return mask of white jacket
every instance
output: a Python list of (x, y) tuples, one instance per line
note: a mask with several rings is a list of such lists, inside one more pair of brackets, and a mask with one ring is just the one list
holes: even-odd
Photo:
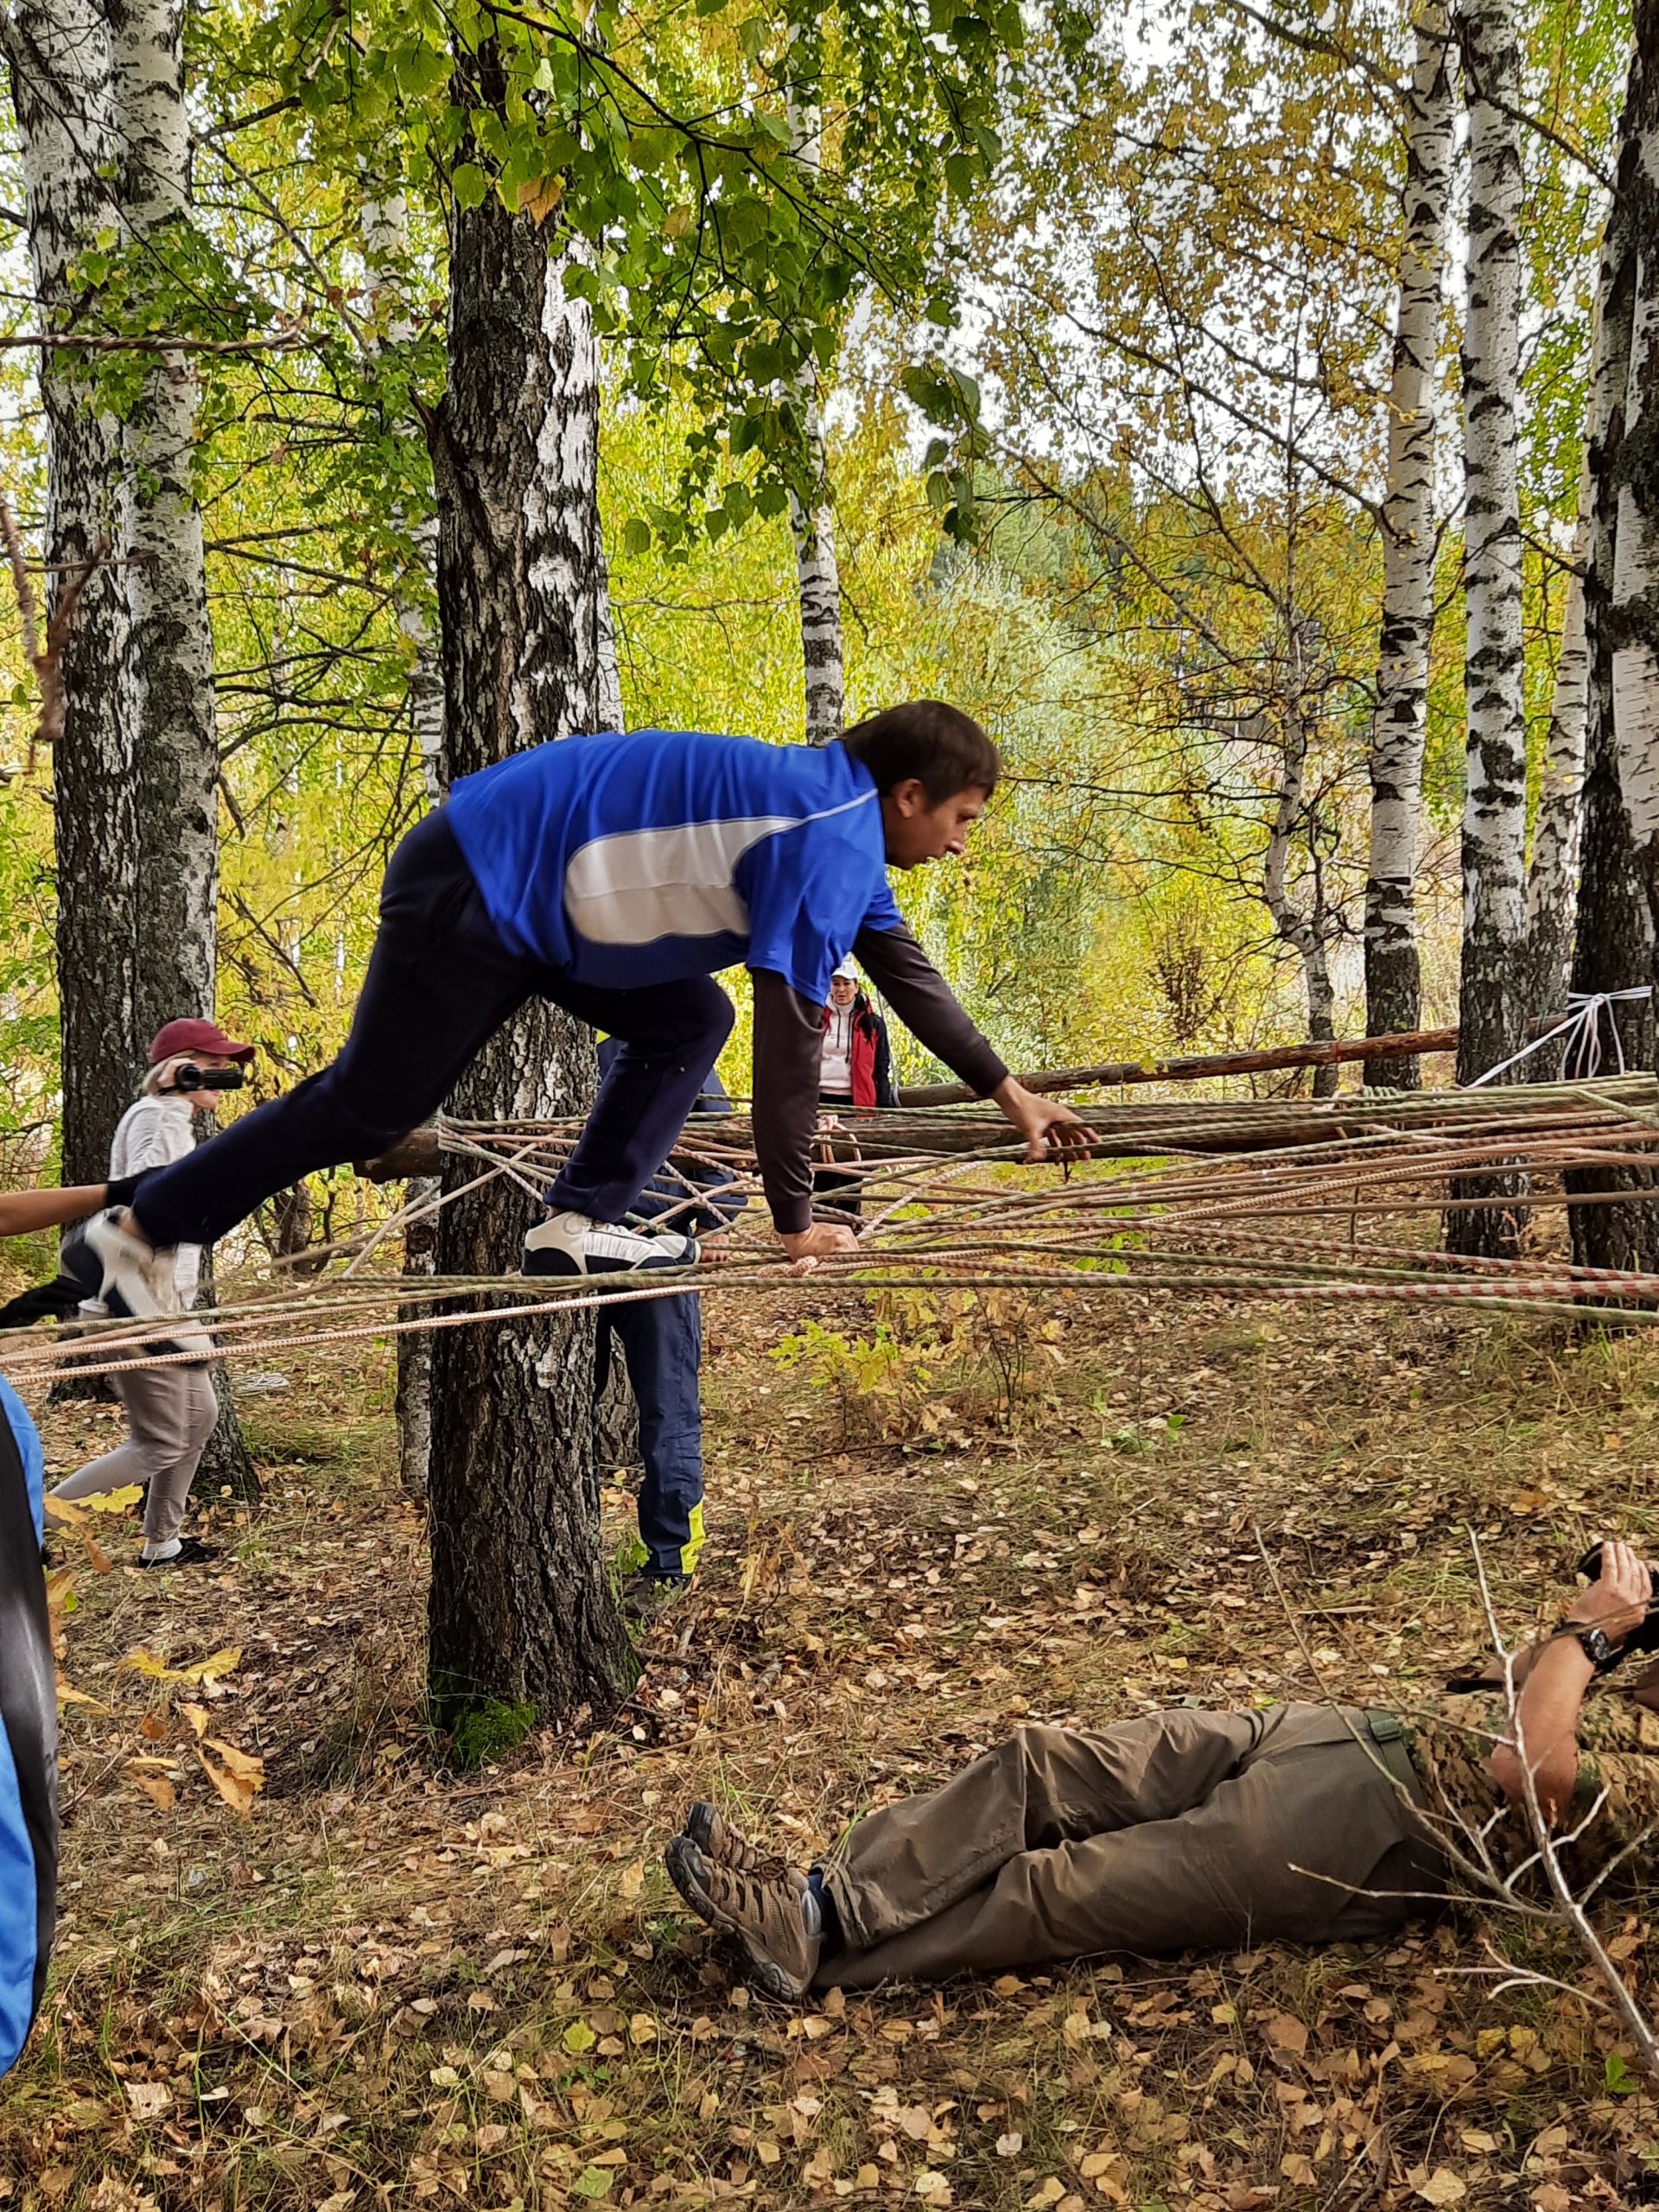
[[(146, 1094), (141, 1096), (122, 1117), (112, 1140), (110, 1168), (111, 1177), (125, 1177), (170, 1164), (194, 1150), (193, 1111), (186, 1098), (177, 1093)], [(176, 1249), (175, 1278), (182, 1308), (188, 1313), (195, 1304), (200, 1274), (200, 1247), (182, 1244)]]

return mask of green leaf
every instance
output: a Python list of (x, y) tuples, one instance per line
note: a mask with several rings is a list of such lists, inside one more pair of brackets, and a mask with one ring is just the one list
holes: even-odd
[(1605, 2063), (1605, 2078), (1607, 2089), (1614, 2096), (1625, 2096), (1637, 2093), (1642, 2086), (1637, 2078), (1631, 2074), (1623, 2054), (1615, 2051), (1608, 2054)]
[(652, 541), (652, 533), (650, 524), (641, 518), (636, 516), (628, 518), (623, 530), (623, 548), (626, 554), (638, 558), (649, 552)]
[(603, 2197), (611, 2190), (614, 2177), (613, 2170), (590, 2166), (581, 2172), (571, 2185), (575, 2195), (589, 2199)]
[(481, 206), (489, 190), (489, 181), (481, 168), (471, 162), (457, 165), (451, 177), (451, 188), (457, 206), (465, 211)]
[(563, 2038), (564, 2049), (573, 2054), (580, 2054), (592, 2049), (598, 2040), (594, 2031), (584, 2019), (575, 2020), (565, 2031)]

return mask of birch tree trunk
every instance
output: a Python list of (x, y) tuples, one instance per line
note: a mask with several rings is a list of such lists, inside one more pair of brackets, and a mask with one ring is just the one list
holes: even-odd
[[(444, 793), (444, 671), (429, 610), (435, 596), (438, 531), (435, 511), (422, 514), (410, 532), (416, 549), (416, 573), (401, 577), (394, 602), (397, 626), (413, 651), (405, 696), (410, 728), (429, 805), (441, 804)], [(400, 181), (378, 175), (365, 163), (359, 229), (365, 270), (369, 349), (375, 357), (406, 343), (414, 334), (401, 284), (408, 245), (407, 200)], [(410, 1497), (423, 1502), (427, 1495), (430, 1446), (431, 1334), (412, 1327), (397, 1338), (395, 1398), (401, 1485)], [(404, 1230), (403, 1273), (418, 1281), (434, 1273), (437, 1238), (436, 1217), (426, 1214)], [(403, 1199), (409, 1209), (429, 1205), (440, 1189), (437, 1179), (422, 1178), (407, 1184)], [(424, 1318), (426, 1308), (411, 1306), (398, 1307), (399, 1322), (415, 1323)], [(403, 421), (398, 429), (410, 438), (418, 434), (414, 421)], [(395, 519), (406, 526), (410, 517), (400, 509)]]
[[(153, 355), (124, 427), (124, 550), (131, 621), (135, 758), (139, 825), (137, 1000), (142, 1036), (174, 1017), (213, 1014), (218, 868), (218, 773), (212, 647), (201, 520), (192, 478), (200, 384), (189, 354), (168, 351)], [(188, 226), (190, 152), (181, 49), (183, 0), (105, 0), (110, 25), (117, 155), (124, 230), (162, 286), (172, 243)]]
[[(1471, 0), (1459, 19), (1471, 141), (1463, 385), (1465, 435), (1467, 773), (1463, 830), (1464, 906), (1458, 1080), (1467, 1084), (1510, 1058), (1525, 1040), (1525, 871), (1526, 789), (1522, 569), (1516, 459), (1516, 401), (1519, 356), (1521, 164), (1518, 147), (1519, 52), (1512, 0)], [(1450, 1211), (1447, 1244), (1459, 1252), (1504, 1255), (1515, 1253), (1523, 1217), (1524, 1178), (1516, 1173), (1452, 1186), (1457, 1196), (1510, 1197), (1515, 1205)]]
[[(1562, 624), (1528, 880), (1527, 1007), (1529, 1021), (1548, 1020), (1564, 1013), (1571, 972), (1578, 906), (1589, 677), (1582, 567), (1587, 545), (1587, 483), (1580, 496), (1580, 518), (1571, 571), (1567, 579)], [(1524, 1064), (1532, 1081), (1556, 1081), (1563, 1064), (1564, 1040), (1543, 1046)]]
[[(803, 436), (812, 488), (809, 504), (791, 493), (790, 512), (796, 552), (804, 687), (806, 742), (824, 745), (841, 737), (844, 725), (844, 664), (839, 574), (817, 365), (810, 359), (797, 375), (795, 388), (802, 415)], [(822, 26), (816, 16), (791, 41), (791, 79), (788, 112), (794, 156), (805, 175), (809, 191), (816, 187), (822, 168)]]
[[(1278, 805), (1264, 860), (1263, 897), (1280, 937), (1296, 951), (1301, 960), (1308, 1011), (1308, 1037), (1313, 1043), (1335, 1039), (1334, 997), (1328, 962), (1329, 920), (1315, 868), (1315, 888), (1308, 914), (1300, 913), (1288, 893), (1287, 872), (1293, 842), (1303, 813), (1306, 765), (1312, 734), (1306, 704), (1299, 698), (1291, 702), (1286, 715), (1284, 765)], [(1313, 1096), (1334, 1096), (1340, 1072), (1334, 1064), (1314, 1070)]]
[[(438, 587), (446, 694), (446, 765), (452, 780), (533, 744), (594, 728), (599, 714), (598, 357), (587, 306), (565, 298), (550, 234), (524, 213), (507, 214), (493, 192), (479, 207), (456, 213), (451, 253), (448, 388), (431, 432), (440, 521)], [(590, 1319), (512, 1322), (442, 1332), (434, 1341), (429, 1509), (433, 1548), (428, 1673), (439, 1717), (469, 1732), (511, 1713), (512, 1725), (612, 1710), (632, 1677), (628, 1643), (601, 1560), (593, 1428), (594, 1338)], [(592, 1033), (569, 1016), (538, 1004), (493, 1041), (451, 1100), (456, 1114), (489, 1119), (571, 1113), (591, 1103), (596, 1071)], [(436, 1259), (440, 1272), (491, 1273), (516, 1266), (529, 1211), (523, 1194), (505, 1177), (442, 1210)], [(458, 62), (455, 95), (467, 106), (501, 105), (504, 86), (489, 47)]]
[(1620, 770), (1637, 861), (1656, 926), (1659, 931), (1659, 0), (1644, 0), (1636, 13), (1636, 43), (1621, 130), (1621, 158), (1615, 189), (1624, 203), (1618, 211), (1618, 243), (1629, 268), (1629, 353), (1619, 451), (1603, 488), (1613, 494), (1611, 574), (1605, 620), (1612, 715)]
[[(1627, 98), (1600, 257), (1585, 463), (1588, 494), (1584, 585), (1587, 686), (1582, 851), (1572, 988), (1587, 993), (1637, 988), (1653, 981), (1655, 941), (1643, 868), (1637, 850), (1623, 785), (1615, 721), (1611, 612), (1619, 492), (1623, 472), (1637, 262), (1632, 224), (1638, 198), (1640, 149), (1630, 132), (1631, 106)], [(1650, 1269), (1659, 1266), (1659, 1205), (1643, 1196), (1656, 1188), (1652, 1172), (1640, 1167), (1604, 1167), (1566, 1173), (1567, 1192), (1630, 1190), (1632, 1202), (1569, 1208), (1573, 1256), (1583, 1264)], [(1604, 1040), (1616, 1024), (1622, 1049), (1630, 1066), (1651, 1065), (1656, 1039), (1652, 1003), (1628, 1002), (1607, 1008), (1601, 1020)]]
[[(1434, 400), (1454, 117), (1445, 7), (1433, 0), (1418, 23), (1414, 70), (1408, 100), (1407, 168), (1402, 200), (1403, 224), (1389, 399), (1387, 489), (1382, 512), (1383, 596), (1376, 702), (1370, 762), (1371, 798), (1364, 941), (1368, 1035), (1410, 1033), (1421, 1027), (1421, 976), (1414, 907), (1436, 539), (1433, 492), (1436, 432)], [(1414, 1090), (1420, 1085), (1419, 1062), (1408, 1057), (1386, 1057), (1367, 1065), (1367, 1084)]]
[[(113, 556), (120, 539), (120, 425), (104, 407), (75, 353), (44, 351), (40, 357), (40, 385), (47, 437), (47, 506), (44, 541), (49, 611), (70, 583), (84, 580), (78, 611), (62, 653), (67, 716), (52, 761), (63, 1107), (60, 1153), (65, 1182), (102, 1181), (116, 1125), (133, 1096), (143, 1059), (135, 995), (135, 907), (138, 863), (128, 670), (128, 616), (122, 571), (115, 561), (92, 569), (99, 553)], [(75, 313), (71, 267), (115, 218), (108, 179), (114, 155), (108, 31), (95, 0), (22, 0), (1, 18), (20, 138), (32, 270), (41, 327), (65, 328)]]

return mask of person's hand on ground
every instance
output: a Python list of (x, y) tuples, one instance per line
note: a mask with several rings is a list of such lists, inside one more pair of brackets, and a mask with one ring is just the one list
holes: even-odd
[(803, 1274), (810, 1271), (821, 1258), (857, 1252), (857, 1239), (850, 1228), (819, 1223), (804, 1231), (782, 1234), (782, 1241), (796, 1273)]
[(1026, 1160), (1037, 1162), (1090, 1146), (1096, 1141), (1095, 1134), (1073, 1110), (1057, 1101), (1027, 1090), (1014, 1077), (1008, 1077), (992, 1095), (1008, 1122), (1027, 1140)]
[(1649, 1567), (1630, 1546), (1618, 1541), (1603, 1543), (1599, 1579), (1580, 1593), (1567, 1613), (1566, 1619), (1578, 1628), (1599, 1628), (1611, 1642), (1620, 1643), (1643, 1620), (1652, 1597), (1652, 1575)]

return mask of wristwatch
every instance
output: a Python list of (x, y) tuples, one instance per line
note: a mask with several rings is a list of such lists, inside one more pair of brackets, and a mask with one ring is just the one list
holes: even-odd
[(1571, 1629), (1567, 1631), (1579, 1643), (1598, 1674), (1606, 1672), (1618, 1664), (1622, 1654), (1622, 1647), (1612, 1643), (1600, 1627), (1592, 1625), (1583, 1629)]

